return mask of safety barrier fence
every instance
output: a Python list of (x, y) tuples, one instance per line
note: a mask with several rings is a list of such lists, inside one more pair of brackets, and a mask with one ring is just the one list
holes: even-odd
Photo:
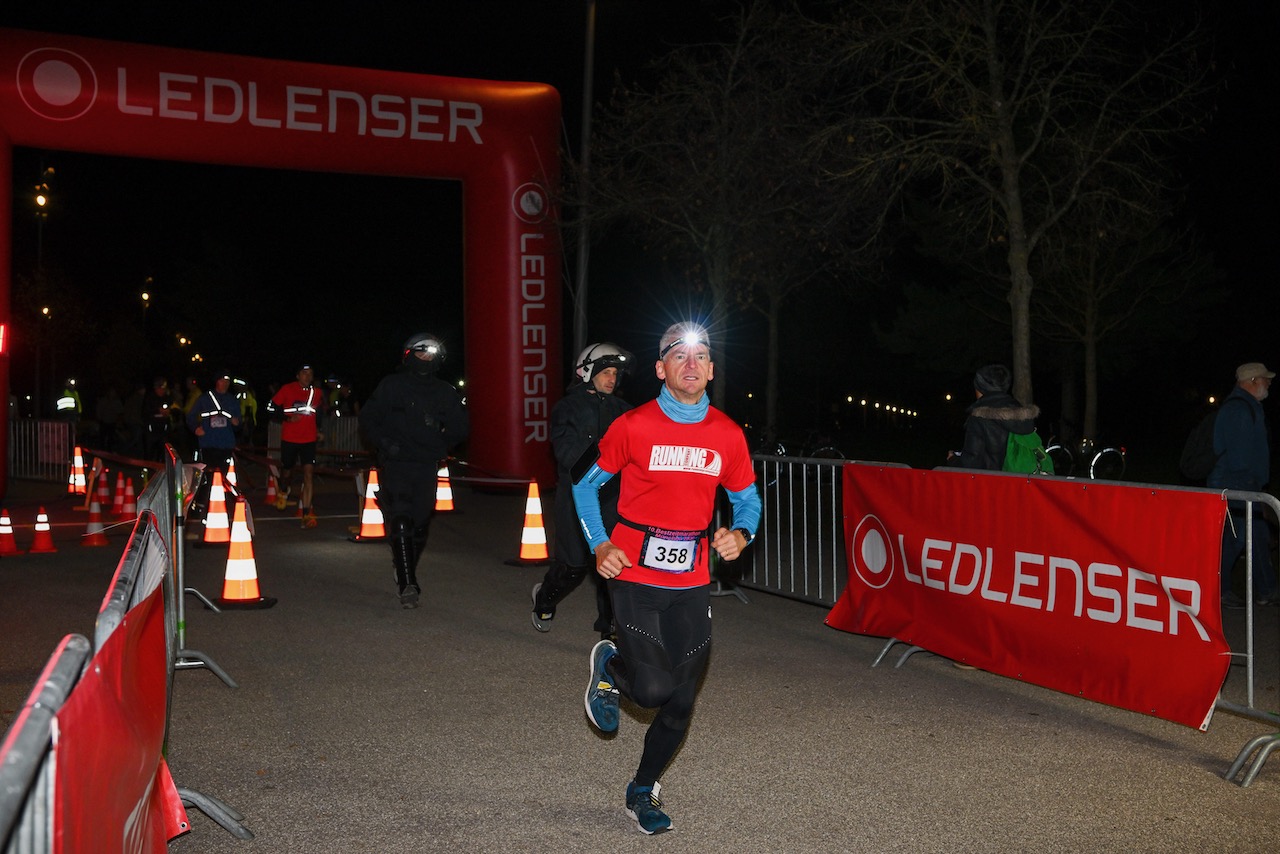
[[(849, 578), (843, 500), (843, 473), (848, 466), (863, 465), (886, 469), (907, 469), (902, 465), (756, 455), (752, 457), (762, 498), (762, 518), (755, 543), (748, 552), (748, 560), (719, 566), (717, 577), (731, 589), (726, 592), (741, 596), (739, 588), (770, 593), (826, 607), (836, 604)], [(1268, 724), (1280, 724), (1280, 714), (1257, 707), (1259, 651), (1252, 599), (1254, 508), (1263, 504), (1280, 518), (1280, 502), (1268, 493), (1208, 490), (1183, 487), (1113, 482), (1109, 486), (1129, 492), (1135, 500), (1151, 491), (1196, 493), (1244, 503), (1245, 582), (1248, 593), (1243, 648), (1228, 653), (1245, 674), (1243, 692), (1236, 687), (1230, 700), (1220, 693), (1213, 707)], [(1242, 750), (1225, 775), (1228, 780), (1249, 786), (1272, 751), (1280, 749), (1280, 732), (1252, 739)], [(912, 645), (896, 662), (899, 668), (916, 652), (928, 651)], [(890, 637), (872, 666), (878, 665), (898, 640)], [(1207, 575), (1217, 579), (1217, 563)], [(1265, 659), (1269, 665), (1275, 661), (1269, 654)], [(1275, 674), (1268, 674), (1267, 681), (1275, 681)]]
[(66, 421), (27, 419), (11, 419), (9, 423), (9, 476), (19, 478), (54, 481), (65, 480), (67, 476), (67, 462), (71, 457), (76, 440), (75, 426)]
[(215, 798), (174, 784), (165, 759), (174, 673), (182, 667), (207, 666), (234, 688), (234, 684), (205, 656), (184, 647), (183, 592), (183, 576), (184, 504), (192, 473), (168, 446), (163, 474), (152, 478), (138, 500), (139, 513), (96, 620), (92, 643), (81, 635), (69, 635), (60, 643), (0, 746), (0, 840), (7, 854), (45, 854), (52, 851), (157, 851), (166, 849), (168, 840), (189, 830), (184, 806), (196, 806), (239, 838), (252, 838), (235, 810)]

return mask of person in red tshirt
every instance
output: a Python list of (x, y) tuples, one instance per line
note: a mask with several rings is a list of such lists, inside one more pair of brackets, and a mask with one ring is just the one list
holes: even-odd
[[(708, 660), (711, 639), (709, 547), (727, 562), (737, 559), (753, 538), (762, 508), (744, 431), (725, 414), (709, 406), (706, 388), (715, 373), (707, 333), (697, 324), (683, 323), (669, 327), (659, 342), (656, 376), (663, 382), (658, 398), (618, 416), (598, 443), (598, 455), (575, 482), (573, 493), (583, 531), (595, 554), (597, 571), (607, 582), (615, 616), (617, 643), (602, 639), (591, 651), (591, 678), (584, 700), (589, 720), (604, 733), (617, 730), (619, 694), (657, 713), (646, 732), (640, 764), (625, 793), (626, 810), (644, 834), (670, 830), (672, 821), (661, 808), (659, 778), (684, 739), (691, 718), (699, 680)], [(621, 475), (617, 525), (607, 532), (601, 521), (598, 489), (612, 477)], [(734, 528), (720, 527), (709, 535), (719, 486), (723, 486), (731, 502)]]
[(283, 386), (271, 399), (268, 405), (268, 412), (272, 419), (281, 422), (281, 461), (282, 469), (276, 508), (282, 511), (286, 506), (296, 466), (301, 466), (303, 482), (299, 505), (303, 528), (316, 528), (317, 522), (313, 505), (313, 477), (316, 460), (319, 421), (325, 411), (324, 391), (314, 385), (314, 371), (310, 365), (303, 365), (296, 374), (296, 380)]

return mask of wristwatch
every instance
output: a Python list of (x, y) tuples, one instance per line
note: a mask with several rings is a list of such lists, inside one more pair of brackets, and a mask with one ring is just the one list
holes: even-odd
[(739, 527), (732, 530), (742, 533), (745, 539), (745, 544), (750, 545), (753, 541), (755, 536), (746, 529), (742, 527)]

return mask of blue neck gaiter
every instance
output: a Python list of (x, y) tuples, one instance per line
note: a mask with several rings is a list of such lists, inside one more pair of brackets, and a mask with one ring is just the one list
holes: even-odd
[(661, 389), (657, 400), (660, 408), (667, 416), (677, 423), (690, 424), (701, 422), (706, 416), (709, 406), (709, 397), (705, 392), (696, 404), (683, 404), (675, 399), (668, 387), (664, 384)]

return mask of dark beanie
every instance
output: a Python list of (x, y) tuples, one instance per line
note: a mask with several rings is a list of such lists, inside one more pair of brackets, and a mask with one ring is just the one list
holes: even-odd
[(1012, 379), (1011, 372), (1002, 364), (991, 364), (981, 368), (975, 373), (974, 384), (975, 389), (985, 394), (995, 392), (1008, 392), (1011, 387)]

